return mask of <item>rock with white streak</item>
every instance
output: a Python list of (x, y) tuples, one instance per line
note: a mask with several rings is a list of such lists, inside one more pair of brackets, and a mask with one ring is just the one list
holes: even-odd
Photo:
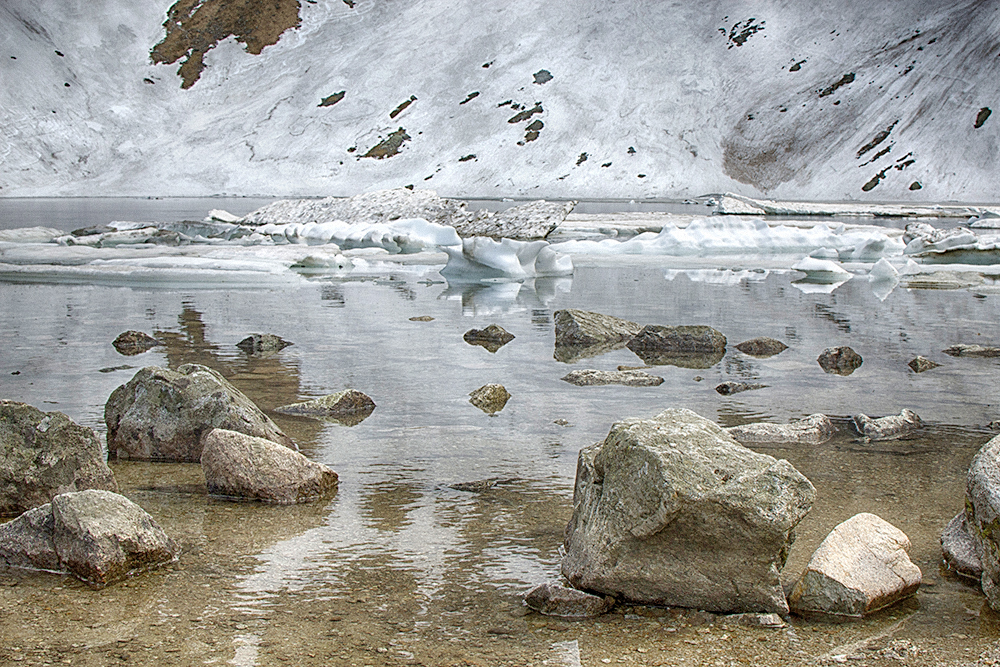
[(836, 526), (813, 554), (803, 574), (795, 585), (789, 598), (790, 609), (801, 615), (813, 615), (849, 618), (860, 618), (891, 605), (915, 594), (922, 580), (920, 569), (909, 560), (910, 541), (904, 533), (875, 514), (861, 513)]

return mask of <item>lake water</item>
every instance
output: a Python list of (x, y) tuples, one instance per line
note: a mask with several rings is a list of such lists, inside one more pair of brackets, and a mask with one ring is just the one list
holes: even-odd
[[(0, 605), (9, 611), (0, 620), (0, 664), (216, 664), (497, 665), (586, 664), (813, 664), (849, 656), (874, 665), (902, 652), (908, 664), (960, 664), (994, 645), (1000, 622), (976, 588), (940, 571), (940, 530), (963, 506), (965, 475), (974, 452), (995, 434), (997, 360), (951, 358), (940, 351), (955, 343), (995, 344), (1000, 298), (990, 289), (896, 289), (881, 301), (865, 279), (852, 279), (831, 293), (803, 290), (796, 273), (747, 262), (624, 256), (579, 259), (573, 277), (494, 285), (448, 285), (434, 264), (395, 265), (226, 288), (192, 285), (177, 289), (79, 284), (0, 284), (0, 396), (63, 412), (103, 433), (103, 405), (110, 393), (143, 366), (198, 362), (219, 370), (276, 420), (310, 458), (332, 466), (342, 477), (337, 496), (324, 503), (289, 508), (230, 503), (208, 498), (199, 465), (112, 462), (123, 492), (151, 513), (184, 548), (175, 566), (99, 591), (53, 575), (0, 572)], [(795, 618), (783, 631), (732, 629), (697, 611), (627, 607), (595, 620), (568, 622), (526, 613), (519, 599), (532, 585), (557, 578), (563, 531), (570, 516), (577, 451), (605, 436), (616, 419), (653, 416), (667, 407), (685, 407), (725, 426), (761, 420), (783, 422), (819, 411), (843, 419), (860, 412), (876, 417), (912, 408), (928, 425), (916, 439), (864, 445), (846, 434), (822, 445), (761, 449), (796, 466), (817, 486), (817, 503), (800, 525), (783, 579), (793, 581), (830, 528), (859, 512), (874, 512), (906, 532), (925, 583), (917, 597), (861, 623), (830, 625)], [(708, 324), (725, 334), (730, 344), (723, 361), (709, 368), (654, 367), (666, 381), (658, 387), (575, 387), (559, 379), (572, 369), (643, 365), (627, 348), (567, 365), (554, 359), (553, 311), (563, 308), (591, 310), (647, 324)], [(348, 388), (362, 390), (378, 404), (372, 415), (354, 426), (277, 415), (272, 408)], [(865, 358), (862, 367), (848, 377), (825, 374), (815, 360), (824, 348), (848, 344)], [(127, 328), (149, 332), (167, 343), (135, 358), (119, 355), (110, 342)], [(513, 395), (502, 411), (491, 417), (469, 403), (468, 392), (497, 381)], [(254, 332), (277, 334), (294, 344), (267, 358), (249, 357), (234, 344)], [(463, 342), (463, 332), (496, 323), (516, 336), (496, 353)], [(770, 359), (751, 359), (733, 346), (756, 335), (781, 339), (790, 349)], [(767, 384), (767, 388), (721, 397), (713, 387), (728, 379)], [(236, 208), (202, 201), (165, 215), (200, 220), (210, 208)], [(905, 364), (919, 353), (943, 365), (916, 375)], [(491, 479), (480, 492), (458, 491), (451, 485)]]

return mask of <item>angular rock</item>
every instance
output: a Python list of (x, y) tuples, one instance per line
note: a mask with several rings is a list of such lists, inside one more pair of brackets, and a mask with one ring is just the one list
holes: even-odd
[(479, 236), (497, 238), (507, 238), (519, 240), (538, 240), (546, 238), (566, 217), (573, 209), (577, 202), (573, 201), (563, 202), (548, 202), (543, 199), (509, 208), (494, 214), (457, 222), (453, 225), (461, 237)]
[(908, 436), (923, 426), (922, 422), (917, 414), (908, 409), (903, 409), (899, 415), (893, 415), (875, 419), (869, 417), (863, 414), (857, 414), (852, 417), (852, 423), (859, 434), (867, 441), (893, 440)]
[(489, 414), (494, 414), (502, 410), (511, 396), (503, 385), (493, 383), (485, 385), (475, 390), (469, 394), (471, 403), (483, 411)]
[(552, 583), (545, 583), (539, 585), (526, 594), (524, 600), (526, 606), (544, 615), (571, 618), (582, 618), (598, 616), (604, 614), (614, 606), (614, 599), (610, 597), (602, 597)]
[(0, 526), (0, 566), (10, 568), (59, 572), (63, 571), (53, 542), (54, 524), (50, 502), (28, 510), (15, 519)]
[(723, 626), (732, 625), (757, 628), (772, 629), (779, 629), (783, 628), (787, 625), (781, 617), (776, 613), (742, 613), (724, 616), (720, 621)]
[(209, 493), (216, 496), (241, 500), (253, 500), (277, 504), (293, 504), (313, 501), (328, 495), (338, 486), (338, 474), (327, 466), (311, 461), (301, 454), (272, 441), (225, 429), (214, 429), (204, 435), (201, 463)]
[(275, 412), (292, 415), (320, 417), (330, 417), (343, 421), (358, 423), (371, 414), (376, 406), (373, 400), (362, 392), (351, 389), (343, 391), (308, 401), (282, 406), (275, 408)]
[(968, 472), (965, 506), (966, 528), (982, 566), (981, 587), (992, 609), (1000, 611), (1000, 435), (987, 442), (974, 457)]
[(425, 316), (418, 316), (410, 317), (408, 321), (421, 322), (429, 322), (434, 320), (435, 318), (431, 316), (423, 315)]
[(664, 378), (638, 370), (608, 371), (589, 369), (581, 369), (573, 371), (560, 379), (576, 386), (596, 386), (613, 384), (636, 387), (643, 386), (658, 386), (664, 382)]
[(788, 463), (741, 447), (718, 426), (688, 410), (670, 409), (649, 420), (628, 420), (614, 424), (605, 441), (580, 450), (574, 494), (574, 514), (567, 528), (562, 572), (576, 588), (644, 604), (679, 606), (726, 613), (757, 612), (786, 614), (788, 609), (778, 576), (793, 538), (793, 529), (808, 512), (816, 492), (811, 483)]
[(989, 358), (1000, 357), (1000, 347), (973, 345), (957, 344), (942, 351), (952, 357), (974, 357)]
[(740, 351), (748, 355), (761, 358), (767, 358), (778, 354), (789, 348), (787, 345), (780, 341), (769, 337), (758, 337), (742, 342), (734, 347)]
[(789, 608), (801, 615), (817, 615), (854, 618), (860, 618), (915, 594), (920, 585), (922, 577), (919, 568), (911, 562), (907, 554), (910, 544), (906, 534), (874, 514), (861, 513), (836, 526), (813, 554), (803, 574), (794, 587), (789, 599)]
[(163, 343), (155, 338), (143, 332), (133, 330), (128, 330), (118, 335), (112, 344), (120, 354), (127, 356), (134, 356), (143, 353), (156, 346), (163, 345)]
[(0, 399), (0, 516), (15, 516), (30, 509), (49, 502), (53, 496), (66, 492), (99, 489), (118, 491), (117, 482), (106, 462), (102, 446), (94, 430), (77, 424), (60, 412), (46, 413), (24, 403)]
[(494, 353), (516, 337), (496, 324), (492, 324), (482, 329), (472, 329), (463, 334), (463, 338), (468, 344), (481, 346)]
[(817, 361), (826, 373), (836, 374), (843, 376), (849, 376), (863, 364), (863, 358), (851, 348), (846, 346), (827, 348), (818, 356)]
[(827, 441), (837, 430), (828, 416), (817, 413), (785, 425), (766, 423), (757, 423), (731, 427), (723, 429), (738, 442), (744, 445), (768, 443), (777, 444), (818, 444)]
[(715, 389), (720, 395), (730, 395), (746, 391), (764, 388), (768, 387), (765, 384), (730, 381), (726, 381), (716, 386)]
[(248, 354), (255, 355), (264, 354), (278, 351), (292, 344), (273, 334), (268, 333), (262, 334), (255, 333), (245, 338), (235, 345)]
[(713, 328), (704, 325), (684, 326), (670, 326), (646, 325), (625, 345), (646, 363), (652, 365), (672, 365), (688, 368), (709, 368), (719, 362), (725, 354), (726, 344), (725, 336)]
[(188, 462), (198, 462), (201, 458), (201, 435), (214, 428), (222, 428), (268, 439), (296, 450), (294, 442), (285, 434), (244, 395), (214, 370), (198, 364), (185, 364), (174, 370), (152, 366), (141, 369), (129, 382), (117, 388), (104, 406), (109, 458)]
[(954, 517), (947, 525), (941, 535), (940, 539), (944, 561), (947, 569), (961, 576), (980, 582), (983, 571), (982, 564), (976, 552), (975, 544), (968, 531), (967, 517), (964, 511)]
[(568, 363), (587, 357), (597, 356), (622, 347), (643, 328), (639, 324), (615, 317), (593, 312), (572, 309), (556, 310), (553, 315), (555, 330), (555, 344), (554, 359)]
[(940, 366), (941, 365), (922, 356), (917, 356), (908, 363), (909, 368), (916, 373), (921, 373)]

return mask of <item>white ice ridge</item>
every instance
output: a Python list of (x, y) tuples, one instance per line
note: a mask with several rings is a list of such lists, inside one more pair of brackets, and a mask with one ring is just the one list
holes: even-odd
[(1000, 217), (1000, 207), (948, 205), (894, 204), (872, 204), (860, 202), (794, 202), (757, 199), (729, 193), (719, 196), (717, 212), (726, 215), (848, 216), (867, 217), (877, 217), (973, 218), (980, 219)]
[(458, 246), (463, 242), (453, 227), (430, 222), (419, 217), (382, 223), (362, 224), (351, 224), (341, 221), (280, 224), (265, 224), (257, 227), (253, 230), (277, 244), (289, 243), (314, 245), (337, 244), (341, 249), (368, 248), (382, 248), (392, 253), (413, 253), (436, 247)]
[(780, 224), (772, 225), (762, 219), (717, 216), (696, 219), (684, 228), (667, 222), (659, 233), (646, 232), (626, 241), (608, 239), (599, 241), (587, 240), (569, 241), (553, 245), (554, 249), (562, 253), (603, 255), (630, 254), (678, 256), (704, 256), (742, 254), (749, 255), (807, 254), (819, 248), (829, 248), (836, 251), (841, 259), (873, 262), (881, 257), (902, 255), (904, 244), (898, 230), (823, 224), (806, 227)]
[(473, 282), (484, 280), (521, 280), (537, 277), (572, 275), (573, 267), (571, 258), (554, 251), (552, 246), (544, 241), (517, 241), (505, 238), (497, 241), (487, 237), (470, 237), (462, 240), (462, 247), (446, 246), (442, 248), (448, 255), (447, 265), (439, 272), (450, 281)]

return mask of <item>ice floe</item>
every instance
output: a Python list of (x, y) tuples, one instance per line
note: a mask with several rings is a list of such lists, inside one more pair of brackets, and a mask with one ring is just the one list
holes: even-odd
[(885, 217), (966, 218), (983, 216), (1000, 217), (1000, 207), (952, 205), (876, 204), (857, 202), (832, 203), (828, 202), (796, 202), (756, 199), (730, 193), (726, 193), (718, 197), (717, 213), (725, 215), (761, 215)]
[(448, 255), (447, 265), (439, 272), (450, 281), (521, 280), (529, 278), (572, 275), (573, 269), (572, 258), (557, 252), (546, 241), (517, 241), (505, 238), (497, 241), (487, 237), (473, 237), (462, 240), (461, 247), (448, 246), (442, 248)]

